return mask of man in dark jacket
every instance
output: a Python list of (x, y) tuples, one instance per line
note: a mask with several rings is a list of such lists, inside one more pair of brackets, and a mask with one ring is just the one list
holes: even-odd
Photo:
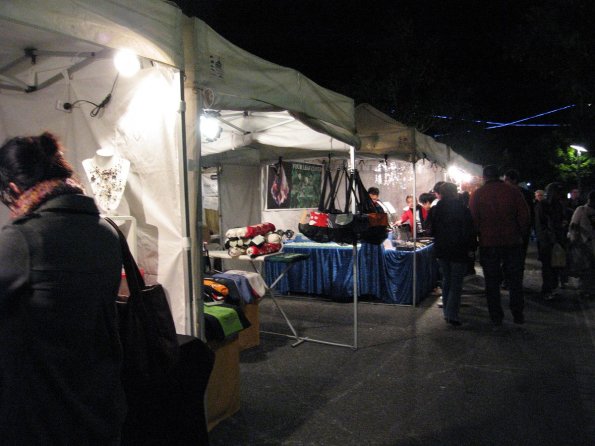
[(430, 209), (427, 220), (427, 228), (430, 235), (434, 237), (435, 256), (438, 260), (442, 274), (442, 297), (444, 317), (447, 322), (454, 326), (460, 326), (459, 312), (463, 279), (468, 269), (469, 259), (475, 249), (475, 236), (472, 219), (469, 210), (458, 197), (456, 184), (445, 182), (440, 187), (441, 200), (435, 206)]
[(510, 296), (510, 307), (515, 324), (524, 324), (523, 268), (524, 270), (523, 241), (530, 229), (530, 212), (523, 196), (517, 187), (513, 187), (500, 180), (498, 168), (493, 165), (485, 166), (483, 173), (485, 184), (473, 193), (470, 200), (470, 208), (476, 230), (479, 236), (480, 260), (484, 273), (489, 314), (492, 321), (495, 325), (501, 325), (504, 315), (501, 304), (500, 286), (502, 279), (502, 267), (507, 277)]

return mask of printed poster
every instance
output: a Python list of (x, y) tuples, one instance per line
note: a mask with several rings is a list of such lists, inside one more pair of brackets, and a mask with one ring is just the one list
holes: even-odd
[(320, 198), (322, 177), (322, 165), (304, 163), (284, 162), (283, 163), (269, 166), (268, 170), (267, 193), (267, 209), (287, 209), (314, 208), (318, 206)]

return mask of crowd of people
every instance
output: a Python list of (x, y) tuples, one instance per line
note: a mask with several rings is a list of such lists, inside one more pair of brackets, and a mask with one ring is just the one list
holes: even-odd
[(558, 290), (567, 286), (571, 276), (579, 279), (579, 291), (584, 298), (595, 298), (595, 191), (589, 193), (587, 202), (582, 202), (579, 189), (572, 189), (565, 198), (562, 183), (552, 182), (543, 190), (536, 190), (533, 194), (519, 185), (520, 174), (514, 168), (502, 173), (495, 165), (485, 166), (483, 173), (484, 184), (472, 193), (458, 191), (455, 184), (441, 181), (435, 184), (431, 192), (421, 194), (415, 207), (412, 195), (407, 197), (407, 206), (399, 219), (393, 222), (397, 226), (407, 225), (411, 232), (415, 224), (418, 233), (434, 237), (435, 255), (440, 266), (442, 295), (441, 304), (446, 322), (454, 326), (461, 325), (459, 313), (463, 279), (466, 275), (474, 272), (475, 254), (479, 250), (479, 262), (483, 270), (488, 311), (493, 325), (502, 325), (504, 314), (501, 301), (501, 290), (508, 289), (510, 310), (514, 323), (521, 324), (525, 323), (523, 285), (524, 267), (530, 239), (536, 240), (542, 276), (541, 298), (551, 300), (559, 296)]

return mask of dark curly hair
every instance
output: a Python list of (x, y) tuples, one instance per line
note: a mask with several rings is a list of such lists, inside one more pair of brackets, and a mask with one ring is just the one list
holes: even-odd
[(26, 191), (40, 182), (53, 179), (66, 179), (72, 177), (73, 169), (63, 156), (61, 146), (55, 136), (47, 131), (38, 136), (15, 137), (6, 141), (0, 149), (0, 199), (6, 204), (13, 202), (17, 194), (8, 186), (12, 182), (22, 191)]

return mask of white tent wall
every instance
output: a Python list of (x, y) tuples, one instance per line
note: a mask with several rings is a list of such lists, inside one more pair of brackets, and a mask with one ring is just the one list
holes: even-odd
[[(122, 203), (116, 213), (134, 216), (138, 223), (137, 261), (145, 271), (147, 282), (161, 282), (166, 289), (178, 333), (188, 332), (187, 322), (186, 249), (184, 243), (181, 195), (180, 148), (182, 144), (179, 107), (181, 94), (179, 72), (170, 66), (181, 62), (180, 10), (160, 0), (146, 0), (142, 12), (137, 11), (138, 3), (126, 0), (55, 0), (47, 3), (25, 0), (0, 2), (0, 69), (21, 56), (25, 45), (32, 45), (39, 50), (79, 51), (83, 49), (102, 49), (99, 44), (114, 48), (125, 46), (142, 55), (164, 63), (149, 64), (132, 78), (117, 78), (112, 60), (96, 57), (84, 68), (66, 72), (80, 58), (39, 56), (36, 65), (19, 73), (11, 71), (10, 76), (25, 81), (34, 69), (37, 80), (62, 73), (55, 82), (29, 93), (19, 92), (0, 86), (0, 138), (38, 134), (46, 130), (56, 134), (64, 145), (66, 156), (90, 194), (91, 190), (81, 164), (82, 160), (92, 157), (98, 148), (109, 146), (132, 163)], [(113, 89), (111, 101), (95, 118), (90, 116), (92, 105), (79, 102), (70, 113), (55, 109), (57, 100), (73, 103), (77, 100), (87, 100), (98, 104)], [(6, 212), (0, 215), (6, 223)]]
[[(413, 194), (413, 166), (410, 162), (388, 159), (387, 161), (367, 160), (358, 161), (357, 167), (364, 185), (368, 188), (372, 186), (378, 187), (380, 191), (380, 201), (391, 203), (396, 210), (393, 220), (400, 218), (406, 203), (406, 197)], [(420, 161), (415, 164), (416, 174), (416, 202), (422, 193), (430, 191), (436, 182), (444, 180), (445, 176), (445, 170), (429, 162)]]
[(230, 228), (245, 226), (261, 223), (264, 217), (261, 211), (261, 195), (260, 166), (248, 166), (226, 165), (221, 168), (219, 175), (219, 188), (222, 236)]

